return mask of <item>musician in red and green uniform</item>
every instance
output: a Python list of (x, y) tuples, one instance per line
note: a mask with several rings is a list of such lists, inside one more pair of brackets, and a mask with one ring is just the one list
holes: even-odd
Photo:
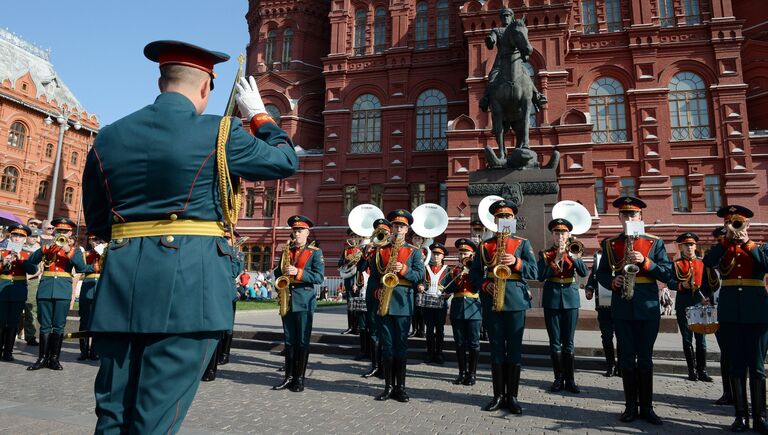
[(588, 273), (587, 267), (579, 255), (572, 256), (568, 251), (568, 243), (573, 225), (566, 219), (558, 218), (549, 222), (548, 226), (552, 239), (553, 247), (540, 252), (537, 268), (538, 272), (538, 280), (544, 282), (542, 302), (549, 341), (551, 358), (555, 379), (549, 391), (557, 392), (565, 388), (568, 392), (577, 393), (581, 392), (575, 382), (574, 339), (580, 305), (579, 285), (575, 275), (586, 277)]
[(275, 270), (275, 278), (287, 275), (290, 279), (290, 304), (289, 311), (283, 319), (285, 354), (285, 377), (283, 381), (272, 389), (279, 390), (287, 388), (294, 392), (304, 391), (304, 379), (309, 352), (310, 338), (316, 302), (315, 284), (322, 284), (324, 280), (324, 263), (322, 251), (317, 247), (307, 242), (313, 223), (307, 216), (295, 215), (288, 218), (288, 224), (291, 228), (294, 239), (290, 248), (290, 264), (285, 271), (278, 266)]
[[(351, 334), (356, 335), (359, 333), (357, 317), (357, 313), (351, 310), (351, 299), (355, 296), (355, 282), (357, 278), (357, 274), (355, 274), (350, 277), (344, 279), (343, 283), (345, 298), (347, 302), (347, 329), (341, 333), (344, 334)], [(353, 258), (358, 253), (362, 252), (361, 248), (355, 244), (345, 247), (339, 259), (338, 264), (340, 268), (348, 262), (347, 258)], [(351, 240), (355, 241), (357, 236), (350, 228), (347, 231), (348, 240)]]
[(56, 218), (51, 223), (54, 227), (54, 238), (64, 237), (68, 240), (61, 246), (54, 244), (42, 247), (32, 254), (29, 259), (31, 263), (37, 265), (42, 261), (44, 267), (37, 293), (38, 319), (40, 326), (40, 341), (39, 356), (37, 360), (28, 370), (36, 370), (46, 367), (56, 370), (63, 370), (59, 360), (66, 321), (72, 295), (72, 269), (79, 273), (94, 273), (94, 266), (86, 264), (82, 250), (68, 242), (77, 224), (66, 218)]
[[(95, 249), (104, 242), (92, 234), (89, 234), (87, 240), (87, 250), (85, 254), (85, 263), (93, 268), (93, 272), (85, 275), (82, 282), (79, 299), (79, 331), (89, 331), (90, 327), (93, 310), (93, 301), (95, 297), (97, 285), (100, 275), (101, 253)], [(79, 338), (80, 350), (80, 355), (77, 359), (81, 361), (88, 359), (97, 361), (98, 357), (92, 344), (92, 339), (88, 337)]]
[[(733, 405), (730, 383), (730, 367), (723, 338), (722, 331), (719, 327), (714, 335), (717, 341), (720, 352), (720, 369), (723, 393), (714, 403), (718, 405)], [(712, 291), (710, 298), (711, 303), (717, 305), (720, 292), (720, 276), (716, 269), (706, 266), (706, 277), (709, 283)], [(718, 226), (711, 233), (715, 241), (715, 245), (719, 244), (722, 239), (726, 237), (727, 232), (724, 226)], [(704, 257), (709, 251), (711, 247), (706, 251)]]
[[(700, 304), (708, 305), (712, 291), (710, 283), (714, 271), (704, 266), (702, 259), (696, 257), (696, 249), (699, 238), (697, 234), (690, 232), (686, 232), (677, 237), (676, 241), (681, 256), (673, 262), (673, 269), (672, 280), (667, 283), (669, 290), (676, 290), (675, 307), (678, 325), (682, 338), (683, 348), (688, 370), (688, 380), (709, 382), (713, 381), (706, 371), (706, 335), (695, 333), (688, 329), (688, 324), (686, 313), (686, 308)], [(696, 342), (695, 355), (693, 344), (694, 336)], [(715, 274), (714, 281), (716, 286), (718, 282)]]
[[(27, 274), (35, 274), (38, 268), (28, 260), (30, 254), (23, 250), (19, 252), (7, 250), (0, 250), (0, 261), (2, 261), (0, 273), (0, 360), (10, 362), (15, 361), (12, 355), (15, 342), (17, 328), (27, 297)], [(27, 237), (31, 234), (31, 230), (23, 224), (16, 224), (9, 227), (9, 241), (23, 246)]]
[[(483, 223), (479, 219), (471, 220), (470, 226), (471, 230), (471, 241), (476, 244), (476, 246), (483, 242), (483, 234), (487, 231)], [(488, 336), (486, 324), (486, 320), (485, 316), (482, 316), (480, 334), (480, 341), (488, 341)]]
[(429, 248), (431, 252), (431, 258), (430, 265), (425, 268), (425, 279), (424, 284), (417, 285), (417, 292), (422, 293), (426, 293), (430, 290), (433, 277), (436, 282), (436, 286), (438, 294), (442, 301), (442, 306), (438, 308), (430, 307), (421, 307), (426, 327), (426, 334), (427, 356), (425, 363), (431, 363), (444, 364), (443, 348), (444, 340), (444, 330), (448, 307), (447, 301), (444, 296), (444, 290), (446, 285), (451, 281), (450, 270), (447, 265), (442, 264), (447, 251), (446, 247), (441, 243), (433, 243)]
[[(506, 281), (504, 290), (504, 300), (501, 311), (493, 311), (493, 295), (496, 288), (495, 279), (492, 271), (496, 265), (498, 234), (483, 242), (479, 249), (479, 255), (475, 256), (470, 271), (470, 280), (473, 287), (479, 289), (483, 313), (490, 338), (492, 365), (493, 399), (483, 408), (487, 411), (494, 411), (499, 409), (506, 403), (510, 412), (514, 414), (521, 414), (522, 410), (517, 399), (520, 379), (522, 352), (522, 341), (524, 330), (526, 312), (531, 306), (531, 296), (528, 289), (527, 280), (536, 279), (537, 268), (535, 256), (527, 239), (510, 234), (506, 238), (503, 254), (499, 255), (501, 264), (509, 267), (512, 273)], [(500, 200), (493, 203), (489, 209), (498, 223), (500, 219), (513, 219), (517, 213), (517, 204), (508, 200)]]
[(718, 307), (718, 318), (722, 335), (721, 343), (730, 362), (730, 382), (735, 408), (736, 419), (731, 427), (731, 431), (742, 432), (748, 428), (745, 374), (749, 370), (753, 423), (753, 429), (761, 433), (768, 433), (768, 428), (764, 420), (766, 387), (764, 363), (768, 346), (768, 296), (764, 279), (768, 269), (768, 245), (758, 243), (750, 239), (748, 234), (749, 220), (755, 214), (744, 206), (730, 205), (721, 208), (716, 215), (724, 219), (728, 234), (704, 256), (704, 264), (709, 267), (716, 267), (720, 270), (721, 286)]
[[(383, 296), (384, 288), (381, 283), (382, 278), (387, 272), (394, 273), (399, 281), (394, 287), (386, 315), (377, 317), (380, 324), (379, 334), (382, 345), (382, 367), (385, 380), (385, 390), (375, 398), (381, 400), (393, 398), (401, 402), (409, 402), (405, 387), (408, 332), (414, 307), (414, 287), (424, 279), (424, 266), (420, 250), (416, 247), (405, 242), (405, 237), (414, 218), (407, 210), (399, 209), (389, 213), (386, 218), (392, 225), (391, 241), (376, 250), (367, 292), (374, 292), (380, 304)], [(393, 267), (388, 271), (391, 256), (396, 254), (395, 258), (391, 260)]]
[[(366, 285), (365, 302), (367, 311), (360, 316), (361, 320), (360, 331), (366, 331), (369, 340), (367, 346), (372, 362), (371, 369), (361, 376), (367, 378), (375, 376), (384, 380), (382, 365), (382, 344), (380, 339), (381, 317), (377, 315), (379, 303), (375, 290), (380, 286), (380, 282), (372, 280), (372, 271), (375, 267), (376, 256), (378, 249), (370, 245), (357, 265), (358, 275), (360, 275), (364, 272), (368, 273), (368, 280)], [(392, 232), (392, 225), (386, 218), (378, 218), (373, 223), (374, 231), (381, 231)]]
[(476, 385), (476, 371), (480, 348), (480, 331), (482, 318), (481, 303), (479, 297), (478, 290), (472, 286), (469, 276), (469, 267), (472, 261), (478, 245), (466, 238), (462, 238), (455, 241), (454, 245), (458, 250), (460, 264), (454, 267), (451, 274), (452, 280), (445, 290), (447, 294), (453, 294), (450, 308), (451, 324), (456, 347), (456, 352), (459, 374), (452, 384)]
[[(623, 233), (615, 237), (604, 239), (601, 243), (602, 254), (596, 274), (598, 282), (604, 287), (612, 290), (611, 311), (617, 337), (618, 345), (621, 349), (620, 360), (626, 408), (619, 418), (623, 422), (633, 422), (638, 416), (653, 424), (659, 425), (663, 422), (655, 413), (652, 406), (653, 386), (653, 370), (652, 351), (659, 331), (660, 319), (660, 310), (657, 281), (669, 282), (671, 274), (671, 263), (668, 257), (662, 240), (649, 234), (637, 235), (630, 249), (629, 258), (625, 259), (626, 232), (627, 222), (642, 221), (642, 210), (647, 205), (637, 197), (622, 196), (613, 201), (613, 206), (618, 209), (620, 220), (624, 229)], [(629, 300), (623, 299), (624, 278), (623, 268), (624, 264), (635, 264), (640, 269), (635, 278), (633, 297)], [(640, 410), (638, 414), (638, 396)]]

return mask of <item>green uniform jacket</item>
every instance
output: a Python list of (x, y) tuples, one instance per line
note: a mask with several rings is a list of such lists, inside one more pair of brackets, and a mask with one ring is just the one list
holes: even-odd
[[(407, 266), (399, 276), (399, 278), (412, 282), (412, 286), (398, 285), (394, 288), (389, 308), (389, 315), (398, 316), (410, 316), (413, 314), (414, 294), (414, 286), (424, 279), (424, 266), (420, 250), (411, 244), (406, 243), (401, 247), (401, 251), (404, 249), (411, 251), (403, 265)], [(369, 285), (366, 291), (366, 301), (370, 298), (375, 298), (374, 294), (378, 288), (381, 288), (381, 274), (376, 264), (379, 259), (379, 251), (382, 249), (390, 249), (392, 244), (388, 244), (376, 250), (374, 263), (370, 265), (370, 270)], [(386, 262), (382, 265), (382, 271), (386, 266)], [(378, 301), (374, 304), (378, 308)]]
[[(596, 274), (599, 283), (604, 287), (613, 290), (611, 302), (611, 312), (613, 319), (626, 320), (657, 320), (661, 317), (657, 281), (668, 282), (671, 278), (671, 263), (667, 255), (663, 241), (657, 237), (647, 234), (639, 236), (635, 243), (635, 249), (643, 254), (646, 258), (645, 264), (640, 265), (640, 272), (636, 275), (637, 280), (643, 279), (653, 281), (645, 283), (635, 282), (633, 299), (628, 300), (622, 299), (620, 289), (613, 288), (612, 281), (615, 275), (611, 268), (611, 258), (615, 259), (616, 267), (620, 266), (624, 256), (624, 248), (625, 234), (617, 237), (604, 239), (601, 243), (602, 254)], [(609, 254), (610, 249), (615, 249), (614, 254)]]
[[(300, 269), (297, 278), (289, 286), (291, 291), (290, 308), (291, 312), (300, 312), (307, 311), (314, 312), (316, 305), (316, 293), (314, 285), (324, 283), (324, 263), (322, 251), (316, 247), (308, 247), (312, 252), (303, 267), (295, 266)], [(283, 274), (279, 266), (274, 271), (275, 278), (279, 278)]]
[[(678, 259), (673, 262), (672, 269), (672, 279), (667, 283), (668, 289), (677, 291), (675, 299), (675, 311), (685, 313), (686, 308), (699, 304), (701, 300), (701, 296), (696, 292), (681, 287), (677, 272), (675, 270), (677, 262), (687, 260)], [(714, 270), (704, 266), (702, 260), (697, 258), (692, 261), (701, 262), (702, 274), (701, 281), (699, 290), (705, 298), (710, 298), (713, 292), (719, 288), (719, 281)]]
[[(537, 268), (535, 255), (528, 240), (520, 237), (510, 236), (507, 241), (517, 240), (517, 246), (513, 254), (519, 260), (512, 268), (512, 272), (520, 275), (521, 279), (507, 279), (502, 311), (521, 311), (529, 309), (531, 305), (528, 289), (527, 280), (536, 279)], [(470, 269), (470, 280), (473, 287), (479, 289), (493, 281), (493, 278), (487, 278), (487, 274), (493, 269), (487, 265), (493, 263), (493, 256), (486, 251), (488, 246), (495, 246), (496, 237), (484, 241), (475, 257)], [(493, 306), (493, 297), (482, 290), (480, 293), (483, 309), (490, 313)]]
[[(716, 267), (720, 269), (722, 282), (718, 306), (718, 321), (723, 322), (732, 322), (749, 324), (762, 323), (768, 323), (768, 295), (764, 284), (756, 285), (764, 280), (764, 276), (768, 270), (768, 245), (758, 245), (753, 242), (749, 242), (745, 245), (740, 245), (724, 240), (712, 248), (704, 257), (704, 264), (708, 267)], [(754, 284), (750, 283), (743, 285), (737, 282), (741, 279), (754, 280)]]
[[(551, 267), (551, 262), (554, 258), (554, 250), (549, 250), (540, 252), (537, 266), (538, 274), (538, 280), (544, 282), (542, 300), (542, 307), (548, 309), (576, 309), (580, 308), (580, 304), (579, 283), (575, 276), (577, 274), (582, 277), (586, 277), (588, 273), (587, 267), (581, 258), (572, 259), (570, 258), (564, 260), (562, 271), (557, 271)], [(560, 283), (551, 281), (548, 279), (573, 279), (572, 283)]]
[[(155, 102), (101, 129), (88, 156), (83, 175), (83, 201), (88, 230), (99, 238), (110, 241), (95, 300), (92, 332), (175, 333), (226, 330), (231, 329), (233, 281), (239, 272), (235, 253), (223, 237), (182, 235), (142, 237), (112, 240), (110, 227), (114, 223), (174, 219), (223, 221), (217, 184), (216, 147), (220, 116), (198, 114), (190, 100), (178, 93), (167, 92), (158, 96)], [(246, 131), (238, 119), (233, 119), (226, 148), (227, 163), (231, 176), (253, 181), (283, 178), (294, 174), (298, 164), (295, 152), (286, 133), (272, 122), (261, 124), (253, 136)]]
[[(470, 297), (454, 297), (452, 299), (450, 309), (450, 318), (453, 320), (482, 320), (482, 312), (481, 303), (479, 297), (474, 298)], [(468, 273), (455, 279), (445, 289), (445, 293), (456, 293), (467, 292), (475, 294), (479, 293), (472, 285)], [(461, 269), (458, 272), (454, 269), (454, 273), (461, 273)]]
[[(40, 281), (37, 292), (37, 299), (56, 299), (71, 300), (73, 290), (72, 283), (73, 283), (71, 275), (67, 277), (61, 276), (46, 276), (44, 275), (40, 277)], [(69, 273), (74, 269), (77, 273), (92, 273), (94, 270), (92, 265), (86, 265), (82, 250), (75, 247), (71, 258), (63, 264), (57, 259), (57, 264), (63, 269)], [(42, 247), (30, 255), (29, 262), (37, 266), (43, 259)], [(44, 272), (48, 270), (47, 267)]]

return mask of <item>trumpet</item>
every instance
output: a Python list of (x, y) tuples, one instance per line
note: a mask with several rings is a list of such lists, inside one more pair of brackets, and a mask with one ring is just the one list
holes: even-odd
[(371, 237), (371, 243), (375, 246), (380, 246), (386, 243), (389, 239), (391, 232), (383, 228), (379, 228), (374, 231)]
[(583, 255), (584, 251), (584, 246), (582, 242), (578, 240), (574, 237), (570, 237), (566, 244), (566, 251), (573, 257), (579, 258)]
[(62, 247), (69, 244), (69, 240), (68, 236), (60, 235), (55, 237), (53, 243), (58, 246)]
[(749, 227), (749, 223), (748, 219), (740, 215), (732, 215), (725, 223), (725, 227), (728, 233), (728, 237), (733, 240), (743, 238), (746, 232)]

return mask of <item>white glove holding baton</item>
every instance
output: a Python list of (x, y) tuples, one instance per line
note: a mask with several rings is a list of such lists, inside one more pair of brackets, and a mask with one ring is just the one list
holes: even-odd
[(241, 114), (249, 120), (258, 114), (267, 113), (266, 109), (259, 92), (256, 83), (256, 81), (253, 76), (249, 76), (247, 81), (245, 77), (241, 77), (236, 85), (236, 102)]

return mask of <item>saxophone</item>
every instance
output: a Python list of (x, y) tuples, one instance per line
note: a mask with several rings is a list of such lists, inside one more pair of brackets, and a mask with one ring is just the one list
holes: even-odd
[(378, 315), (382, 317), (388, 315), (389, 307), (392, 297), (394, 289), (399, 284), (399, 279), (393, 271), (394, 267), (397, 262), (399, 251), (404, 243), (404, 237), (398, 236), (393, 243), (388, 262), (383, 275), (381, 278), (381, 283), (383, 287), (382, 295), (380, 301), (380, 305), (378, 311)]
[(509, 234), (505, 232), (499, 232), (497, 238), (496, 245), (496, 249), (493, 261), (494, 266), (492, 272), (494, 279), (495, 287), (493, 295), (493, 311), (498, 312), (502, 311), (504, 303), (506, 288), (506, 281), (512, 274), (511, 269), (506, 265), (501, 264), (502, 258), (506, 252), (506, 240)]
[[(281, 317), (285, 317), (289, 311), (291, 294), (290, 289), (291, 278), (285, 275), (281, 275), (274, 283), (278, 293), (279, 307), (279, 313)], [(281, 254), (280, 269), (283, 274), (285, 271), (290, 264), (290, 254), (291, 240), (289, 239), (285, 244)]]
[(624, 274), (624, 285), (622, 291), (622, 298), (626, 300), (632, 300), (634, 293), (635, 278), (640, 269), (636, 264), (631, 263), (629, 259), (630, 255), (634, 250), (634, 242), (637, 236), (631, 235), (626, 236), (625, 250), (622, 269)]

